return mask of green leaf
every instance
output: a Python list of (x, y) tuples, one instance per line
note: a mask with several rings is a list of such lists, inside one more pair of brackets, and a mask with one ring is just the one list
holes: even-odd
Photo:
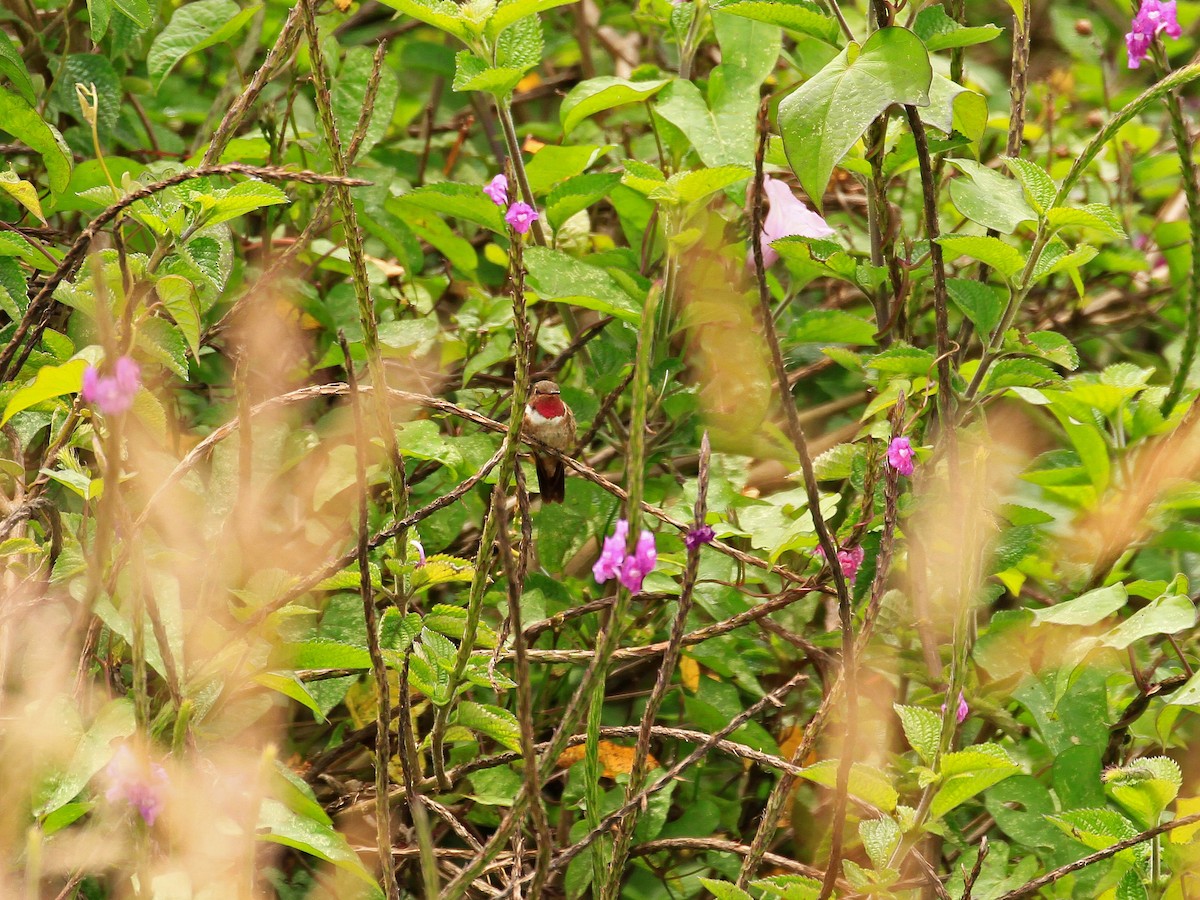
[(83, 375), (87, 365), (86, 360), (76, 359), (59, 366), (41, 366), (33, 382), (17, 390), (8, 400), (0, 425), (6, 424), (12, 416), (41, 402), (70, 393), (78, 393), (82, 388)]
[(631, 103), (647, 101), (668, 84), (670, 79), (635, 81), (608, 76), (600, 76), (580, 82), (567, 93), (560, 106), (560, 118), (564, 136), (568, 135), (583, 121), (597, 113)]
[[(895, 810), (899, 797), (890, 780), (883, 772), (867, 764), (854, 763), (851, 768), (848, 793), (885, 811)], [(835, 788), (839, 761), (835, 759), (824, 760), (804, 768), (801, 777), (830, 788)]]
[(0, 256), (7, 257), (17, 257), (33, 268), (43, 271), (53, 271), (56, 267), (55, 262), (47, 257), (36, 248), (21, 233), (4, 231), (0, 235)]
[(746, 179), (753, 173), (743, 166), (728, 165), (673, 174), (664, 184), (651, 191), (648, 197), (653, 200), (658, 200), (674, 205), (688, 205), (699, 201), (717, 192)]
[(834, 168), (882, 111), (894, 103), (928, 105), (932, 72), (927, 51), (917, 36), (902, 28), (890, 27), (877, 30), (860, 48), (854, 43), (779, 104), (778, 120), (788, 160), (818, 210)]
[[(464, 635), (468, 615), (466, 609), (445, 604), (437, 604), (425, 616), (422, 623), (424, 627), (443, 635), (461, 640)], [(484, 623), (477, 625), (476, 646), (489, 649), (495, 646), (497, 637), (494, 631)], [(454, 579), (468, 582), (472, 579), (469, 573), (466, 578)], [(473, 572), (473, 567), (468, 563), (465, 572)], [(428, 559), (426, 565), (417, 570), (419, 572), (428, 567)], [(455, 567), (462, 573), (464, 567), (460, 565)], [(454, 559), (451, 557), (441, 557), (441, 559)]]
[(590, 265), (558, 251), (540, 247), (530, 247), (524, 252), (530, 287), (543, 299), (563, 302), (612, 315), (631, 323), (640, 323), (641, 309), (635, 302), (604, 269)]
[(92, 42), (97, 44), (102, 40), (108, 29), (112, 14), (112, 0), (87, 0)]
[(413, 18), (435, 27), (452, 35), (465, 43), (470, 43), (476, 32), (467, 21), (465, 16), (459, 5), (451, 0), (382, 0), (385, 4)]
[(981, 792), (1020, 771), (1003, 748), (995, 744), (981, 744), (959, 752), (946, 753), (942, 758), (939, 771), (942, 781), (930, 805), (930, 814), (933, 819), (939, 819), (952, 809)]
[(116, 749), (112, 744), (116, 740), (129, 737), (137, 730), (132, 702), (122, 698), (110, 701), (101, 708), (91, 726), (78, 742), (65, 769), (49, 782), (36, 799), (30, 812), (35, 817), (44, 816), (59, 809), (80, 794), (89, 781), (110, 761)]
[(75, 84), (94, 85), (97, 93), (97, 110), (98, 122), (102, 133), (112, 129), (117, 123), (120, 117), (123, 93), (120, 77), (107, 57), (97, 54), (71, 54), (63, 61), (63, 72), (55, 81), (52, 93), (55, 102), (79, 121), (84, 121)]
[(490, 737), (509, 750), (520, 751), (520, 726), (515, 716), (509, 711), (500, 707), (467, 701), (458, 704), (456, 720), (458, 724)]
[(947, 291), (950, 299), (963, 315), (969, 319), (983, 336), (988, 337), (1000, 322), (1005, 302), (1003, 291), (973, 279), (947, 279)]
[(1107, 633), (1101, 639), (1104, 644), (1122, 651), (1137, 640), (1154, 635), (1171, 635), (1193, 627), (1196, 619), (1196, 608), (1188, 596), (1176, 594), (1166, 594), (1156, 599)]
[(790, 333), (790, 340), (796, 343), (847, 344), (870, 346), (875, 344), (875, 327), (873, 323), (861, 317), (839, 310), (808, 310), (798, 317)]
[(882, 869), (886, 867), (893, 853), (899, 845), (902, 836), (898, 824), (890, 816), (876, 819), (868, 819), (859, 823), (859, 831), (864, 847), (876, 869)]
[(929, 105), (920, 109), (920, 117), (923, 122), (949, 135), (956, 131), (971, 142), (972, 152), (978, 158), (981, 143), (987, 126), (988, 116), (987, 100), (982, 94), (958, 84), (943, 76), (935, 73), (929, 89)]
[(939, 3), (922, 9), (913, 24), (913, 30), (923, 41), (930, 52), (945, 49), (963, 47), (991, 41), (1003, 33), (1003, 29), (993, 24), (973, 27), (965, 27), (950, 17)]
[(1032, 204), (1039, 214), (1043, 214), (1052, 208), (1058, 189), (1057, 185), (1041, 167), (1034, 163), (1019, 157), (1005, 157), (1004, 162), (1022, 184)]
[[(1125, 817), (1113, 810), (1100, 808), (1086, 808), (1066, 811), (1047, 818), (1066, 834), (1094, 851), (1104, 849), (1119, 841), (1136, 836), (1139, 830)], [(1128, 860), (1133, 860), (1133, 850), (1122, 851), (1121, 856)]]
[(146, 60), (148, 74), (156, 92), (176, 65), (188, 55), (216, 45), (230, 39), (253, 18), (259, 6), (241, 9), (234, 0), (194, 0), (176, 9), (167, 25), (155, 38), (149, 50)]
[(1013, 387), (1029, 387), (1043, 385), (1048, 382), (1061, 381), (1061, 376), (1043, 363), (1028, 359), (1002, 359), (991, 367), (987, 374), (982, 391), (984, 395), (998, 392)]
[(546, 218), (552, 229), (556, 232), (568, 219), (607, 196), (614, 187), (621, 182), (621, 175), (617, 173), (595, 173), (582, 175), (569, 179), (554, 187), (547, 196), (545, 202)]
[(1064, 336), (1055, 332), (1043, 331), (1023, 335), (1021, 341), (1014, 345), (1022, 351), (1036, 355), (1070, 371), (1077, 369), (1079, 365), (1078, 352), (1072, 343)]
[(264, 182), (251, 180), (240, 183), (230, 188), (195, 197), (205, 212), (204, 219), (204, 227), (210, 227), (239, 217), (260, 208), (289, 202), (287, 195), (283, 190), (275, 185)]
[(581, 174), (614, 149), (615, 145), (585, 145), (563, 146), (548, 145), (541, 148), (526, 165), (526, 174), (532, 191), (537, 197), (545, 194), (568, 178)]
[(1046, 214), (1047, 222), (1054, 231), (1066, 227), (1082, 227), (1091, 228), (1113, 238), (1126, 238), (1127, 235), (1119, 219), (1110, 207), (1099, 204), (1088, 204), (1083, 207), (1075, 209), (1062, 207), (1049, 210)]
[(318, 721), (323, 722), (327, 720), (325, 715), (318, 702), (294, 673), (284, 672), (264, 672), (255, 676), (254, 681), (262, 686), (278, 692), (298, 702), (312, 711)]
[(315, 640), (281, 645), (275, 655), (291, 669), (369, 669), (371, 665), (370, 655), (366, 649), (339, 642)]
[(21, 97), (31, 106), (36, 105), (36, 97), (33, 85), (26, 66), (21, 56), (7, 34), (0, 30), (0, 75), (6, 77)]
[(967, 218), (985, 227), (1004, 234), (1013, 234), (1023, 222), (1037, 220), (1037, 214), (1027, 202), (1020, 184), (996, 171), (969, 159), (949, 159), (948, 163), (959, 169), (967, 178), (954, 178), (950, 183), (950, 195), (956, 209)]
[(1088, 626), (1096, 624), (1122, 608), (1127, 602), (1127, 593), (1123, 584), (1118, 583), (1090, 591), (1076, 598), (1045, 609), (1034, 611), (1034, 625), (1052, 624)]
[(490, 66), (469, 50), (464, 50), (456, 54), (456, 70), (452, 85), (455, 92), (479, 91), (489, 93), (499, 98), (509, 95), (528, 71), (522, 67)]
[(840, 30), (836, 20), (822, 12), (821, 7), (809, 0), (718, 0), (712, 4), (712, 9), (717, 12), (738, 16), (800, 32), (836, 46), (839, 40)]
[[(348, 146), (363, 109), (367, 85), (373, 65), (373, 53), (365, 47), (351, 47), (346, 53), (331, 89), (331, 102), (340, 137), (344, 146)], [(386, 135), (391, 124), (399, 95), (399, 85), (394, 71), (385, 63), (382, 70), (375, 100), (357, 157), (363, 159)]]
[(765, 897), (774, 897), (783, 900), (815, 900), (820, 894), (822, 886), (820, 880), (800, 875), (775, 875), (766, 878), (758, 879), (750, 883), (750, 887), (763, 891)]
[[(149, 29), (153, 22), (153, 15), (148, 0), (112, 0), (112, 4), (140, 31)], [(114, 33), (119, 33), (123, 30), (119, 18)], [(119, 47), (119, 40), (114, 39), (114, 45)]]
[(448, 182), (419, 187), (401, 196), (396, 203), (398, 207), (412, 206), (433, 211), (481, 226), (499, 234), (506, 233), (506, 228), (502, 211), (478, 186)]
[(750, 894), (739, 888), (733, 883), (706, 878), (699, 878), (700, 883), (718, 900), (753, 900)]
[(193, 357), (199, 360), (201, 327), (199, 303), (195, 288), (191, 282), (181, 276), (175, 275), (165, 275), (156, 282), (155, 288), (159, 298), (176, 323), (192, 351)]
[(184, 380), (188, 379), (187, 344), (181, 330), (176, 326), (160, 318), (151, 318), (142, 323), (137, 334), (137, 346), (152, 356)]
[(1019, 250), (995, 237), (983, 236), (965, 236), (951, 235), (939, 237), (938, 241), (951, 258), (963, 255), (976, 259), (994, 269), (1009, 280), (1022, 270), (1025, 264), (1024, 258)]
[(54, 195), (64, 191), (69, 183), (72, 163), (71, 152), (56, 129), (45, 121), (33, 106), (20, 97), (0, 88), (0, 128), (17, 138), (40, 155), (46, 168), (50, 189)]
[(528, 18), (550, 9), (576, 2), (576, 0), (501, 0), (495, 9), (487, 23), (486, 32), (489, 37), (494, 39), (512, 25), (520, 20)]
[(1163, 812), (1176, 797), (1182, 783), (1182, 775), (1178, 763), (1167, 757), (1141, 757), (1122, 767), (1107, 770), (1103, 776), (1108, 790), (1116, 801), (1127, 810), (1141, 828), (1147, 829), (1159, 824)]
[(937, 753), (940, 741), (942, 725), (941, 717), (929, 710), (919, 707), (893, 704), (893, 708), (900, 718), (904, 734), (910, 745), (927, 765), (931, 765)]
[(298, 814), (275, 799), (263, 799), (259, 812), (257, 827), (260, 832), (258, 839), (291, 847), (330, 863), (355, 875), (371, 888), (371, 897), (382, 898), (383, 894), (376, 884), (373, 876), (364, 866), (345, 838), (329, 824)]

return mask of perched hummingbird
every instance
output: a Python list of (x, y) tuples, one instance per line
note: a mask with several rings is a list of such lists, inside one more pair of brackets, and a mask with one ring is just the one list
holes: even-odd
[[(562, 401), (557, 383), (549, 380), (543, 380), (534, 384), (525, 411), (523, 426), (524, 433), (562, 452), (569, 452), (573, 447), (576, 437), (576, 425), (573, 413)], [(565, 467), (562, 461), (547, 454), (534, 452), (540, 494), (544, 502), (562, 503), (565, 496)]]

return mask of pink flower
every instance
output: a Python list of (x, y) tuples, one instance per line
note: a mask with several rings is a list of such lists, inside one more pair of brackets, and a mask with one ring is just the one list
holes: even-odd
[(508, 191), (508, 180), (504, 174), (497, 174), (488, 185), (483, 188), (483, 192), (498, 206), (503, 207), (507, 205)]
[(915, 456), (911, 441), (906, 437), (896, 437), (891, 441), (887, 453), (887, 461), (890, 466), (902, 475), (911, 477), (914, 471)]
[(604, 539), (601, 555), (593, 567), (593, 573), (597, 583), (603, 583), (612, 578), (617, 577), (626, 553), (629, 525), (628, 521), (624, 519), (619, 519), (616, 524), (612, 535)]
[(686, 548), (690, 551), (702, 545), (712, 543), (716, 537), (712, 526), (706, 524), (686, 532), (684, 539)]
[(1137, 69), (1148, 54), (1151, 46), (1158, 34), (1164, 32), (1172, 38), (1180, 38), (1182, 31), (1177, 19), (1177, 0), (1142, 0), (1138, 13), (1132, 20), (1130, 32), (1125, 35), (1128, 57), (1128, 68)]
[(98, 410), (107, 415), (116, 415), (126, 412), (132, 405), (134, 396), (140, 386), (140, 368), (134, 360), (127, 356), (121, 356), (116, 361), (111, 375), (101, 375), (99, 369), (89, 365), (84, 373), (82, 391), (84, 401), (90, 403)]
[(539, 219), (538, 212), (526, 203), (518, 201), (510, 206), (505, 216), (505, 221), (519, 234), (525, 235), (530, 229), (532, 222)]
[[(848, 549), (841, 549), (837, 551), (837, 558), (843, 574), (850, 584), (854, 583), (858, 571), (865, 557), (865, 550), (860, 546)], [(824, 558), (824, 549), (818, 545), (814, 551), (814, 555), (820, 558)]]
[(642, 530), (636, 545), (634, 554), (625, 556), (618, 578), (621, 584), (633, 593), (640, 591), (645, 577), (656, 565), (657, 558), (654, 535), (647, 530)]
[(614, 577), (634, 594), (640, 590), (645, 576), (656, 566), (657, 558), (654, 535), (645, 529), (640, 534), (634, 551), (631, 555), (627, 549), (629, 530), (629, 522), (620, 518), (615, 525), (613, 534), (604, 539), (601, 555), (593, 567), (593, 573), (597, 583), (603, 583)]
[(411, 545), (416, 551), (418, 555), (418, 560), (413, 568), (422, 568), (426, 563), (426, 552), (419, 538), (413, 538), (411, 541)]
[[(771, 242), (781, 238), (795, 235), (818, 239), (832, 236), (836, 233), (821, 216), (809, 209), (803, 201), (799, 200), (785, 182), (766, 176), (763, 187), (769, 201), (769, 207), (760, 236), (764, 267), (771, 267), (779, 258), (779, 254), (770, 246)], [(747, 264), (751, 268), (754, 264), (752, 252), (747, 256)]]
[(166, 795), (170, 785), (166, 770), (160, 765), (139, 757), (128, 745), (122, 744), (117, 750), (105, 770), (105, 776), (109, 786), (104, 795), (109, 802), (123, 801), (134, 807), (147, 825), (152, 826), (165, 805)]
[[(956, 719), (958, 724), (962, 724), (969, 715), (969, 707), (961, 690), (958, 697), (958, 702), (956, 712)], [(944, 715), (946, 709), (945, 701), (941, 706), (941, 711)]]

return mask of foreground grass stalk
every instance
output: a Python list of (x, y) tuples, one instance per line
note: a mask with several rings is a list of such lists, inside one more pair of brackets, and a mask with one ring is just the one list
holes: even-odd
[(354, 422), (355, 458), (355, 476), (358, 508), (357, 521), (359, 584), (378, 709), (376, 720), (375, 760), (376, 818), (377, 847), (387, 900), (398, 900), (399, 890), (391, 856), (392, 846), (389, 763), (391, 758), (390, 723), (391, 699), (386, 665), (381, 653), (379, 633), (367, 546), (369, 501), (366, 473), (367, 459), (367, 435), (363, 420), (360, 394), (357, 389), (357, 380), (344, 333), (339, 332), (339, 339), (346, 361), (346, 372), (351, 391), (351, 404)]
[(516, 334), (515, 373), (508, 428), (503, 441), (501, 457), (487, 515), (483, 523), (467, 605), (467, 615), (453, 670), (450, 674), (447, 691), (448, 701), (437, 709), (431, 737), (434, 769), (442, 788), (449, 791), (450, 785), (445, 775), (444, 739), (454, 698), (470, 661), (482, 612), (483, 600), (491, 567), (492, 550), (502, 518), (499, 507), (507, 502), (508, 490), (514, 475), (525, 408), (529, 393), (530, 355), (532, 351), (526, 309), (522, 237), (514, 231), (510, 231), (511, 275), (514, 329)]

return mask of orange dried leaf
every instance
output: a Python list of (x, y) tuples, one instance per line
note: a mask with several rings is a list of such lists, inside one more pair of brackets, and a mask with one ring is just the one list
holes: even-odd
[[(628, 774), (632, 767), (636, 748), (621, 745), (608, 741), (602, 740), (597, 743), (602, 777), (613, 779), (622, 774)], [(583, 760), (586, 752), (585, 744), (566, 749), (557, 760), (557, 765), (561, 768), (567, 768)], [(654, 755), (647, 755), (647, 765), (650, 770), (660, 767)]]
[(697, 693), (699, 685), (700, 667), (697, 661), (687, 656), (681, 656), (679, 663), (679, 669), (680, 681), (686, 689), (693, 693)]

